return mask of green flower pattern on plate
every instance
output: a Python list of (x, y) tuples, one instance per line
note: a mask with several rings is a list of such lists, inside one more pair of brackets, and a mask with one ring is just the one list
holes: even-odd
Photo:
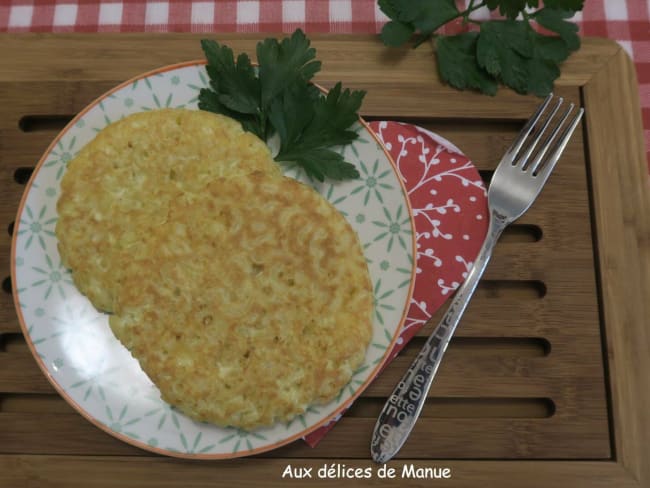
[(285, 426), (289, 427), (295, 422), (300, 422), (304, 429), (307, 427), (307, 423), (305, 419), (305, 414), (319, 414), (319, 410), (314, 406), (308, 406), (305, 412), (295, 417), (287, 422)]
[(115, 415), (110, 405), (106, 405), (106, 415), (110, 422), (109, 426), (114, 432), (123, 433), (135, 439), (139, 439), (138, 434), (132, 431), (126, 430), (132, 425), (140, 422), (141, 418), (139, 417), (133, 417), (127, 416), (128, 405), (123, 406), (118, 415), (116, 411)]
[(55, 149), (51, 151), (47, 162), (45, 162), (43, 166), (47, 168), (50, 167), (56, 167), (56, 180), (59, 180), (62, 176), (68, 164), (76, 154), (75, 145), (77, 141), (76, 137), (73, 136), (65, 145), (59, 139)]
[(363, 205), (367, 206), (372, 195), (382, 205), (384, 202), (381, 191), (386, 190), (390, 191), (395, 189), (394, 185), (387, 182), (393, 177), (391, 169), (383, 166), (381, 172), (379, 159), (376, 159), (374, 163), (369, 169), (363, 161), (360, 161), (361, 177), (363, 184), (353, 189), (351, 193), (355, 194), (360, 192), (364, 192)]
[(162, 401), (157, 393), (147, 395), (147, 397), (160, 406), (146, 412), (143, 416), (149, 417), (153, 416), (158, 419), (157, 426), (158, 430), (162, 429), (165, 425), (168, 419), (170, 419), (172, 424), (174, 425), (176, 429), (180, 429), (179, 415), (173, 407)]
[(222, 444), (234, 442), (231, 452), (235, 453), (241, 450), (246, 450), (251, 451), (254, 447), (253, 443), (257, 440), (265, 441), (267, 440), (265, 436), (258, 432), (250, 432), (240, 429), (230, 429), (231, 433), (220, 440), (218, 444)]
[(214, 449), (216, 445), (214, 443), (203, 446), (201, 444), (202, 432), (198, 432), (195, 437), (191, 445), (188, 442), (186, 436), (182, 433), (180, 433), (179, 438), (184, 449), (184, 453), (192, 454), (196, 453), (201, 454), (206, 453)]
[(406, 242), (405, 234), (412, 235), (410, 224), (410, 216), (404, 210), (402, 204), (397, 208), (394, 218), (386, 207), (382, 208), (386, 220), (381, 221), (377, 220), (373, 221), (373, 224), (381, 229), (379, 234), (374, 239), (374, 241), (386, 241), (387, 245), (386, 251), (390, 253), (393, 247), (394, 240), (397, 240), (404, 251), (408, 252), (408, 248)]
[(25, 241), (24, 249), (27, 250), (35, 240), (41, 246), (42, 250), (46, 251), (45, 236), (55, 237), (54, 229), (53, 225), (57, 222), (57, 217), (45, 218), (48, 207), (43, 205), (37, 215), (31, 208), (26, 204), (25, 209), (26, 218), (20, 219), (20, 229), (18, 232), (19, 235), (29, 233), (29, 237)]
[(31, 283), (31, 288), (38, 288), (44, 290), (43, 300), (48, 300), (53, 291), (57, 291), (61, 298), (66, 299), (66, 294), (65, 289), (67, 285), (72, 285), (72, 281), (69, 277), (69, 272), (65, 269), (60, 261), (55, 265), (51, 257), (46, 254), (46, 267), (38, 267), (34, 266), (31, 268), (40, 275), (40, 279)]
[(342, 388), (337, 396), (336, 400), (339, 401), (346, 395), (351, 396), (354, 394), (355, 390), (363, 384), (364, 380), (362, 374), (369, 368), (369, 364), (364, 364), (355, 371), (349, 383)]
[(28, 323), (27, 335), (51, 377), (79, 407), (107, 431), (118, 433), (136, 445), (172, 455), (217, 457), (236, 457), (294, 438), (348, 406), (360, 388), (377, 370), (397, 336), (403, 311), (410, 300), (408, 284), (414, 275), (412, 256), (414, 245), (407, 200), (396, 174), (383, 150), (362, 123), (353, 128), (361, 135), (352, 146), (337, 149), (359, 169), (361, 179), (343, 182), (311, 182), (294, 167), (288, 166), (285, 173), (312, 186), (339, 209), (359, 235), (371, 276), (375, 298), (373, 336), (365, 360), (335, 400), (327, 405), (310, 406), (304, 413), (287, 422), (249, 432), (233, 428), (224, 428), (193, 421), (161, 400), (158, 391), (142, 371), (138, 363), (111, 333), (106, 315), (98, 313), (74, 286), (69, 272), (61, 264), (55, 236), (56, 206), (61, 180), (70, 160), (107, 125), (135, 112), (166, 107), (197, 108), (198, 92), (209, 84), (203, 66), (187, 65), (146, 76), (120, 87), (91, 107), (60, 136), (36, 171), (16, 227), (16, 258), (13, 264), (22, 316)]
[[(110, 375), (117, 372), (119, 368), (115, 366), (104, 371), (100, 364), (99, 371), (69, 386), (70, 390), (78, 389), (83, 391), (83, 400), (86, 401), (91, 395), (96, 394), (102, 401), (106, 401), (106, 395), (105, 390), (108, 386), (114, 388), (119, 387), (119, 383), (115, 380), (110, 380)], [(80, 376), (84, 375), (88, 372), (82, 370), (80, 372)]]
[(385, 324), (384, 316), (382, 315), (382, 311), (395, 312), (395, 307), (390, 299), (395, 290), (391, 288), (387, 289), (382, 289), (382, 283), (380, 278), (375, 284), (374, 289), (374, 307), (376, 319), (381, 325)]

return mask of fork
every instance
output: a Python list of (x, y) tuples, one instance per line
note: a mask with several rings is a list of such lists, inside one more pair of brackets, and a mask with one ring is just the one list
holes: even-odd
[(391, 459), (403, 446), (420, 414), (426, 398), (445, 351), (487, 265), (497, 241), (505, 227), (525, 213), (538, 196), (577, 126), (583, 114), (582, 107), (567, 121), (574, 109), (573, 103), (554, 121), (563, 101), (561, 97), (556, 99), (549, 113), (548, 109), (554, 97), (550, 94), (527, 122), (501, 160), (492, 178), (488, 192), (489, 225), (487, 235), (478, 255), (463, 284), (456, 293), (446, 313), (388, 399), (376, 423), (371, 444), (371, 453), (374, 461), (384, 463)]

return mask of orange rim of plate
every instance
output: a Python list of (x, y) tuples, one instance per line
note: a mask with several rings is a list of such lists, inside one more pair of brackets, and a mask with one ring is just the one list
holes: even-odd
[[(15, 267), (16, 247), (18, 232), (14, 231), (11, 249), (11, 278), (13, 299), (22, 332), (30, 350), (41, 370), (54, 388), (78, 413), (102, 430), (126, 443), (151, 452), (172, 457), (191, 459), (230, 459), (249, 456), (273, 450), (297, 440), (325, 425), (347, 409), (361, 394), (376, 377), (386, 363), (397, 340), (401, 334), (408, 312), (415, 282), (416, 254), (416, 234), (412, 207), (408, 197), (408, 193), (392, 157), (381, 141), (363, 118), (359, 117), (359, 121), (382, 149), (400, 185), (407, 205), (412, 237), (412, 261), (411, 278), (406, 302), (397, 328), (382, 358), (365, 381), (355, 391), (346, 402), (322, 420), (298, 433), (276, 442), (250, 450), (233, 453), (213, 454), (183, 453), (155, 447), (113, 430), (93, 416), (77, 403), (53, 377), (36, 351), (24, 319), (18, 298)], [(206, 60), (193, 60), (164, 66), (135, 76), (123, 82), (99, 96), (80, 111), (59, 133), (46, 149), (37, 164), (28, 182), (21, 198), (17, 213), (16, 222), (20, 221), (26, 201), (34, 180), (48, 156), (58, 142), (78, 120), (107, 97), (139, 80), (161, 73), (192, 66), (206, 65)], [(328, 91), (319, 85), (315, 84), (323, 93)]]

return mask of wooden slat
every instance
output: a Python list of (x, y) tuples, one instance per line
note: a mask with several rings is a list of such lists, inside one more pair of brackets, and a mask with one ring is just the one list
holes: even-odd
[[(587, 415), (574, 415), (567, 419), (473, 418), (464, 419), (434, 418), (426, 415), (421, 418), (399, 456), (423, 459), (446, 458), (468, 459), (485, 458), (512, 459), (520, 458), (609, 459), (610, 453), (607, 444), (607, 432), (593, 430), (593, 420)], [(26, 415), (18, 413), (2, 413), (0, 419), (4, 442), (0, 447), (0, 453), (45, 454), (84, 454), (90, 452), (96, 455), (113, 455), (124, 454), (143, 456), (146, 452), (124, 443), (103, 432), (78, 415), (54, 414)], [(304, 458), (324, 456), (334, 458), (365, 458), (376, 418), (345, 417), (314, 450), (301, 441), (263, 454), (263, 457)]]
[(631, 471), (641, 487), (650, 485), (650, 467), (647, 448), (650, 437), (650, 384), (648, 380), (650, 341), (648, 322), (650, 314), (650, 199), (645, 149), (641, 138), (631, 139), (627, 134), (640, 132), (642, 125), (633, 63), (622, 49), (594, 77), (584, 89), (585, 101), (590, 108), (587, 118), (596, 226), (599, 238), (598, 255), (600, 266), (604, 318), (607, 329), (606, 338), (617, 455), (625, 467)]
[[(41, 35), (4, 35), (2, 43), (6, 53), (21, 53), (3, 67), (0, 81), (59, 79), (68, 81), (89, 80), (115, 80), (117, 74), (122, 75), (130, 72), (134, 75), (167, 64), (202, 58), (198, 40), (204, 37), (215, 38), (229, 45), (236, 51), (244, 51), (253, 54), (257, 42), (271, 34), (248, 34), (244, 37), (240, 34), (177, 34), (173, 35), (122, 33), (120, 35), (80, 36), (75, 34)], [(429, 46), (423, 46), (418, 49), (388, 49), (378, 42), (375, 35), (352, 35), (310, 35), (319, 58), (326, 63), (322, 75), (337, 75), (337, 79), (385, 80), (387, 84), (403, 82), (405, 78), (424, 84), (429, 84), (448, 94), (448, 88), (441, 85), (436, 73)], [(573, 55), (563, 66), (559, 85), (582, 86), (618, 49), (617, 45), (604, 39), (588, 39), (583, 44), (579, 53)], [(502, 90), (501, 97), (517, 98), (515, 94), (508, 95), (507, 90)], [(89, 63), (88, 59), (101, 61)], [(111, 62), (118, 59), (119, 63)]]
[[(83, 456), (23, 456), (0, 456), (0, 482), (8, 486), (23, 486), (27, 483), (47, 482), (48, 486), (66, 488), (84, 488), (90, 484), (98, 488), (114, 487), (117, 478), (122, 487), (155, 488), (179, 487), (179, 479), (185, 488), (203, 488), (219, 486), (233, 486), (259, 488), (261, 479), (267, 487), (284, 487), (291, 483), (297, 486), (316, 484), (318, 470), (324, 465), (331, 465), (333, 460), (326, 458), (292, 461), (292, 467), (312, 468), (314, 480), (296, 480), (282, 479), (282, 474), (290, 461), (278, 459), (255, 459), (254, 464), (258, 478), (242, 476), (243, 472), (251, 469), (251, 461), (239, 460), (220, 462), (217, 469), (214, 463), (189, 463), (178, 460), (155, 457), (130, 458), (121, 456), (88, 458)], [(502, 488), (506, 486), (534, 488), (547, 488), (551, 486), (588, 486), (592, 488), (630, 488), (638, 486), (617, 463), (588, 461), (570, 463), (559, 461), (534, 462), (528, 461), (474, 461), (465, 463), (453, 460), (437, 460), (405, 459), (389, 463), (399, 474), (395, 480), (379, 478), (376, 465), (364, 460), (338, 459), (336, 463), (355, 468), (372, 468), (372, 477), (368, 479), (331, 479), (328, 484), (345, 487), (358, 487), (361, 482), (363, 486), (384, 487), (399, 483), (400, 486), (428, 486), (438, 482), (452, 488), (474, 486), (489, 488)], [(411, 464), (420, 468), (450, 468), (452, 478), (435, 480), (405, 480), (401, 478), (402, 469)]]

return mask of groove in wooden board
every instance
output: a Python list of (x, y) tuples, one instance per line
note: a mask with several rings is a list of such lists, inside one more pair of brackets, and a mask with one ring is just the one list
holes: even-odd
[[(472, 119), (454, 119), (459, 128), (457, 131), (445, 131), (434, 126), (435, 131), (458, 146), (471, 157), (476, 165), (482, 168), (494, 167), (516, 135), (516, 131), (508, 132), (492, 130), (489, 122), (477, 122), (477, 127), (484, 127), (484, 131), (473, 132), (466, 128), (463, 132), (461, 128), (465, 122), (472, 124)], [(28, 155), (32, 158), (39, 155), (56, 136), (60, 130), (45, 130), (27, 133), (20, 131), (18, 127), (0, 128), (0, 139), (5, 141), (0, 147), (4, 147), (2, 151), (15, 157), (22, 155)], [(383, 119), (388, 119), (388, 117), (379, 117)]]
[(0, 353), (29, 353), (29, 348), (22, 333), (4, 333), (0, 335)]
[[(536, 358), (548, 356), (551, 352), (552, 345), (546, 338), (536, 337), (464, 337), (454, 336), (448, 348), (455, 350), (454, 354), (471, 356), (472, 360), (479, 358)], [(400, 354), (413, 355), (423, 347), (425, 340), (421, 337), (416, 336), (403, 348)]]
[[(581, 307), (576, 306), (574, 297), (567, 294), (577, 285), (573, 283), (563, 284), (552, 282), (550, 297), (540, 298), (540, 292), (549, 293), (545, 285), (540, 282), (510, 281), (492, 281), (483, 279), (480, 284), (465, 314), (457, 335), (461, 337), (495, 336), (527, 337), (531, 335), (559, 337), (564, 336), (581, 337), (581, 341), (598, 333), (596, 328), (585, 328), (582, 324), (584, 320)], [(0, 294), (0, 301), (4, 299), (7, 305), (0, 310), (6, 314), (6, 320), (0, 320), (0, 332), (18, 332), (19, 330), (10, 295)], [(22, 334), (18, 333), (11, 339), (15, 348), (22, 347), (25, 351), (27, 346), (23, 344)], [(446, 309), (444, 303), (442, 308), (434, 314), (431, 323), (437, 323)], [(424, 328), (417, 334), (421, 336), (430, 334), (430, 328)], [(13, 326), (6, 330), (9, 321)], [(591, 307), (587, 302), (585, 307)]]
[[(465, 122), (471, 127), (475, 124), (480, 127), (485, 127), (485, 131), (474, 132), (468, 129), (451, 132), (440, 129), (435, 129), (438, 133), (460, 147), (479, 169), (494, 169), (515, 136), (517, 132), (490, 132), (490, 123), (474, 122), (470, 119), (456, 119), (456, 124), (461, 128)], [(10, 129), (0, 129), (0, 147), (4, 147), (3, 152), (13, 165), (33, 166), (59, 131), (51, 130), (24, 133), (15, 127)], [(581, 141), (581, 134), (575, 133), (561, 160), (562, 164), (556, 169), (556, 174), (561, 174), (560, 169), (573, 161), (583, 161)]]
[[(506, 296), (519, 300), (532, 300), (544, 298), (547, 292), (547, 288), (544, 282), (539, 280), (492, 280), (482, 279), (479, 283), (472, 299), (475, 300), (479, 297), (483, 297), (487, 299), (500, 299)], [(515, 231), (513, 238), (504, 240), (506, 242), (523, 242), (517, 238), (521, 235)], [(528, 238), (528, 229), (523, 235)]]
[[(45, 78), (39, 81), (0, 82), (0, 102), (5, 105), (4, 113), (5, 117), (0, 121), (0, 132), (5, 132), (15, 131), (19, 133), (30, 132), (35, 130), (56, 135), (64, 126), (63, 121), (69, 117), (68, 121), (77, 113), (102, 94), (121, 83), (121, 80), (109, 81), (71, 81), (53, 80)], [(24, 96), (29, 93), (34, 96)]]
[[(547, 418), (553, 416), (555, 409), (555, 403), (549, 398), (429, 398), (425, 404), (429, 405), (422, 415), (439, 418)], [(0, 413), (68, 414), (77, 415), (76, 411), (60, 396), (53, 394), (44, 394), (0, 393)], [(376, 418), (385, 402), (383, 398), (358, 398), (345, 415), (351, 417), (372, 417)]]
[[(457, 336), (480, 337), (506, 336), (515, 337), (543, 336), (562, 337), (592, 337), (594, 332), (589, 330), (585, 333), (583, 325), (584, 320), (580, 308), (570, 307), (572, 299), (564, 294), (575, 286), (572, 282), (564, 285), (554, 283), (550, 299), (537, 299), (537, 290), (517, 287), (513, 282), (513, 288), (495, 298), (487, 296), (494, 291), (485, 290), (480, 284), (465, 314)], [(0, 291), (0, 333), (15, 333), (22, 335), (14, 308), (12, 296)], [(446, 303), (433, 315), (432, 322), (437, 323), (446, 309)], [(428, 334), (431, 329), (423, 329), (418, 335)], [(482, 283), (491, 281), (484, 279)]]
[(18, 125), (21, 131), (25, 132), (46, 131), (60, 131), (74, 118), (75, 114), (45, 114), (39, 115), (27, 114), (20, 118)]
[(485, 185), (485, 186), (489, 188), (489, 183), (490, 183), (495, 171), (494, 169), (479, 169), (479, 174)]
[(515, 223), (508, 226), (500, 237), (499, 242), (502, 243), (506, 243), (537, 242), (541, 240), (543, 236), (543, 231), (540, 226), (533, 224), (519, 224)]
[[(568, 170), (563, 170), (552, 176), (536, 202), (524, 216), (518, 220), (516, 225), (535, 225), (542, 229), (546, 232), (546, 227), (557, 228), (556, 234), (565, 241), (570, 239), (578, 231), (584, 234), (589, 233), (587, 241), (591, 243), (591, 222), (587, 219), (578, 219), (578, 215), (583, 215), (588, 209), (588, 200), (582, 194), (582, 183), (577, 184), (572, 189), (569, 182), (577, 180)], [(23, 195), (28, 177), (28, 166), (18, 165), (12, 169), (6, 168), (0, 175), (0, 222), (7, 224), (16, 218), (18, 203)], [(25, 159), (24, 163), (33, 165), (41, 157), (39, 153), (28, 160), (23, 155), (17, 157)], [(5, 159), (15, 161), (14, 156), (3, 156), (0, 150), (0, 160)], [(481, 175), (489, 181), (491, 175)], [(562, 233), (569, 230), (568, 234)]]
[[(585, 319), (581, 314), (586, 309), (591, 309), (593, 301), (588, 299), (588, 293), (586, 288), (582, 298), (576, 301), (576, 290), (584, 289), (584, 281), (589, 276), (578, 269), (573, 271), (568, 267), (550, 275), (547, 269), (544, 285), (540, 281), (502, 280), (483, 279), (466, 313), (463, 323), (477, 324), (478, 328), (474, 330), (463, 325), (461, 333), (490, 335), (495, 334), (513, 334), (513, 329), (517, 336), (539, 330), (551, 330), (555, 335), (566, 333), (570, 335), (578, 332)], [(0, 300), (9, 306), (2, 307), (0, 317), (0, 332), (19, 330), (10, 294), (0, 292)], [(539, 303), (526, 303), (526, 300), (538, 297), (542, 291), (551, 295)], [(567, 282), (560, 281), (567, 272), (572, 273), (572, 280)], [(498, 259), (491, 264), (492, 274), (499, 263)], [(597, 325), (595, 310), (589, 313), (595, 318), (593, 324)], [(504, 254), (508, 252), (507, 245), (503, 244)], [(554, 331), (561, 326), (559, 333)], [(5, 281), (7, 287), (11, 282)], [(548, 286), (551, 290), (543, 290)], [(439, 311), (435, 317), (441, 316)], [(9, 329), (5, 324), (10, 323)]]
[[(456, 145), (472, 159), (473, 163), (482, 169), (494, 168), (516, 135), (516, 132), (490, 132), (489, 124), (481, 122), (479, 126), (485, 125), (486, 132), (472, 132), (468, 129), (464, 132), (459, 131), (451, 132), (439, 129), (435, 131)], [(3, 152), (14, 157), (27, 157), (33, 158), (39, 156), (60, 131), (56, 130), (47, 130), (32, 132), (23, 132), (17, 128), (0, 129), (0, 140), (5, 140)], [(574, 153), (574, 149), (570, 146), (562, 160)], [(457, 119), (456, 123), (460, 126), (465, 122), (472, 122), (469, 120)], [(26, 159), (20, 159), (21, 164)]]
[(20, 167), (15, 170), (13, 176), (14, 181), (20, 185), (25, 185), (30, 179), (35, 168), (32, 166), (25, 167)]
[[(524, 358), (548, 356), (551, 351), (551, 344), (546, 338), (530, 337), (467, 337), (457, 336), (452, 339), (451, 345), (457, 354), (470, 354), (474, 357), (481, 356), (491, 357), (498, 356), (502, 358)], [(30, 352), (24, 337), (21, 333), (6, 333), (0, 335), (0, 353), (29, 354)], [(402, 354), (407, 354), (422, 347), (424, 342), (423, 337), (415, 336), (405, 347)]]
[[(524, 418), (535, 419), (552, 417), (555, 411), (555, 404), (551, 398), (466, 398), (458, 397), (452, 398), (434, 397), (427, 399), (420, 417), (457, 419), (472, 418)], [(356, 400), (350, 409), (346, 411), (345, 416), (352, 418), (358, 417), (363, 418), (377, 418), (386, 402), (386, 398), (371, 398), (363, 397)], [(0, 403), (0, 411), (2, 411), (2, 403)]]
[[(300, 481), (283, 479), (282, 474), (290, 462), (286, 459), (256, 458), (252, 461), (246, 459), (199, 463), (190, 463), (151, 455), (134, 458), (119, 456), (91, 457), (83, 456), (33, 455), (7, 455), (0, 458), (0, 485), (11, 487), (27, 486), (35, 480), (51, 480), (66, 488), (88, 488), (90, 479), (94, 488), (114, 488), (117, 479), (121, 488), (166, 488), (182, 486), (188, 488), (238, 487), (243, 488), (284, 488), (289, 482), (298, 486)], [(449, 468), (452, 474), (451, 478), (442, 480), (400, 480), (400, 486), (430, 486), (439, 482), (450, 488), (480, 487), (485, 488), (543, 488), (565, 486), (585, 486), (586, 480), (590, 488), (638, 488), (639, 486), (620, 465), (614, 462), (590, 461), (510, 461), (496, 460), (490, 461), (428, 460), (403, 458), (388, 464), (400, 477), (404, 466), (413, 465), (418, 468), (431, 469)], [(355, 488), (361, 486), (382, 487), (391, 486), (390, 481), (374, 475), (370, 480), (343, 478), (331, 481), (337, 486)], [(332, 458), (317, 457), (312, 459), (299, 459), (291, 463), (293, 467), (310, 468), (316, 477), (318, 469), (332, 464)], [(367, 459), (343, 458), (337, 456), (337, 463), (356, 469), (371, 469), (376, 473), (379, 466)], [(220, 475), (214, 476), (217, 468)]]
[[(552, 417), (539, 419), (517, 418), (473, 418), (453, 419), (424, 416), (417, 423), (412, 434), (397, 458), (414, 457), (421, 459), (431, 458), (486, 459), (602, 459), (611, 457), (602, 429), (594, 429), (596, 422), (588, 414), (567, 418)], [(79, 415), (51, 414), (46, 413), (38, 414), (5, 412), (0, 414), (0, 431), (5, 442), (0, 443), (0, 454), (53, 454), (132, 455), (143, 456), (150, 453), (120, 441), (99, 429)], [(260, 455), (260, 457), (282, 458), (293, 457), (308, 458), (328, 456), (338, 459), (345, 457), (360, 457), (365, 459), (376, 418), (343, 417), (314, 450), (299, 440), (289, 445)]]
[[(475, 166), (480, 169), (494, 169), (517, 133), (507, 134), (494, 133), (489, 135), (482, 133), (450, 133), (443, 131), (437, 131), (441, 136), (445, 137), (460, 148), (472, 161)], [(35, 164), (48, 146), (57, 135), (59, 131), (42, 131), (25, 133), (16, 128), (11, 130), (0, 129), (0, 153), (4, 155), (12, 165), (30, 166)], [(572, 141), (565, 151), (555, 172), (562, 173), (561, 168), (578, 160), (582, 150), (578, 141)]]
[[(575, 362), (576, 349), (557, 346), (548, 358), (542, 356), (530, 357), (521, 357), (495, 353), (488, 348), (469, 350), (450, 346), (436, 379), (433, 394), (437, 396), (536, 396), (552, 396), (562, 393), (564, 388), (577, 388), (588, 394), (587, 399), (604, 397), (604, 388), (602, 376), (602, 364), (599, 359), (586, 356), (586, 354), (597, 355), (599, 351), (599, 344), (591, 342), (581, 346), (583, 358)], [(25, 351), (0, 353), (0, 392), (11, 393), (52, 393), (53, 388), (36, 363), (32, 355)], [(403, 375), (417, 352), (416, 348), (397, 356), (368, 388), (364, 396), (387, 396)]]

